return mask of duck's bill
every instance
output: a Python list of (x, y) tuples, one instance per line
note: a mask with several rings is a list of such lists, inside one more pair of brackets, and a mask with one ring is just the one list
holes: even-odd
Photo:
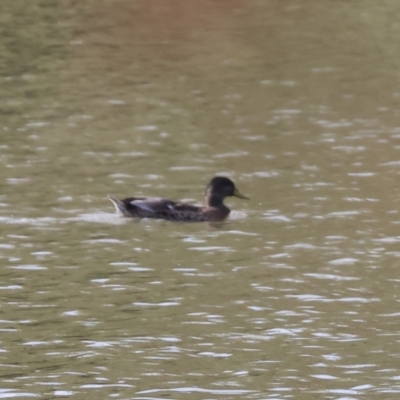
[(248, 196), (244, 195), (236, 188), (235, 189), (233, 195), (236, 197), (243, 199), (245, 199), (249, 200), (250, 198)]

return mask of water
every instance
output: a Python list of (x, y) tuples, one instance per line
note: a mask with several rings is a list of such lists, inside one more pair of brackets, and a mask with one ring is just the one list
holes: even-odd
[[(398, 209), (400, 152), (398, 62), (396, 56), (400, 33), (396, 17), (400, 7), (395, 1), (332, 4), (328, 1), (293, 2), (267, 1), (192, 2), (110, 1), (87, 2), (4, 2), (2, 13), (0, 172), (2, 191), (0, 195), (0, 291), (2, 295), (0, 327), (0, 398), (21, 397), (53, 398), (206, 399), (397, 399), (399, 395), (399, 214)], [(127, 221), (117, 216), (107, 196), (150, 195), (197, 203), (203, 200), (205, 184), (217, 173), (229, 176), (252, 201), (229, 198), (227, 204), (234, 210), (230, 219), (221, 226), (153, 221)]]

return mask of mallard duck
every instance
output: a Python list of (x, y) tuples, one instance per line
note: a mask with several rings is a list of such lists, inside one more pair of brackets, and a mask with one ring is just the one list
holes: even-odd
[(206, 188), (205, 197), (205, 205), (201, 207), (177, 202), (161, 198), (139, 198), (131, 197), (120, 200), (110, 196), (109, 197), (115, 208), (123, 217), (152, 218), (176, 221), (198, 222), (207, 221), (221, 221), (227, 218), (230, 212), (229, 208), (225, 206), (223, 202), (226, 197), (233, 196), (244, 199), (249, 199), (248, 197), (240, 193), (231, 180), (225, 177), (214, 177), (209, 183)]

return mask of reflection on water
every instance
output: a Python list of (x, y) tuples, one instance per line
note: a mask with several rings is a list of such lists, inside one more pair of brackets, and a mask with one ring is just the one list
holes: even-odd
[[(45, 4), (34, 0), (22, 8), (18, 2), (6, 3), (0, 17), (3, 29), (1, 60), (2, 115), (0, 221), (1, 360), (2, 397), (115, 397), (141, 399), (178, 398), (310, 398), (353, 399), (378, 395), (398, 397), (398, 268), (399, 252), (398, 171), (400, 155), (398, 60), (399, 27), (395, 19), (399, 6), (396, 2), (340, 4), (316, 1), (296, 5), (275, 1), (184, 2), (120, 1), (101, 0), (94, 4), (65, 1)], [(126, 220), (116, 215), (106, 196), (151, 195), (197, 203), (203, 201), (205, 184), (216, 174), (229, 175), (252, 200), (245, 203), (230, 197), (226, 202), (233, 211), (229, 220), (220, 226), (151, 220)]]

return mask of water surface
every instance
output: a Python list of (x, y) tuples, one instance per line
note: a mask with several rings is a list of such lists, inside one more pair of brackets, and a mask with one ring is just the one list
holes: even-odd
[[(398, 183), (400, 163), (398, 25), (399, 5), (395, 1), (354, 3), (325, 1), (294, 2), (268, 1), (118, 1), (104, 0), (93, 2), (4, 2), (2, 14), (1, 80), (0, 213), (1, 367), (2, 387), (0, 397), (173, 399), (325, 399), (397, 398), (399, 391), (399, 242)], [(202, 203), (206, 183), (216, 174), (230, 176), (251, 201), (229, 198), (227, 203), (235, 212), (222, 226), (151, 221), (127, 221), (117, 216), (106, 196), (149, 195)]]

